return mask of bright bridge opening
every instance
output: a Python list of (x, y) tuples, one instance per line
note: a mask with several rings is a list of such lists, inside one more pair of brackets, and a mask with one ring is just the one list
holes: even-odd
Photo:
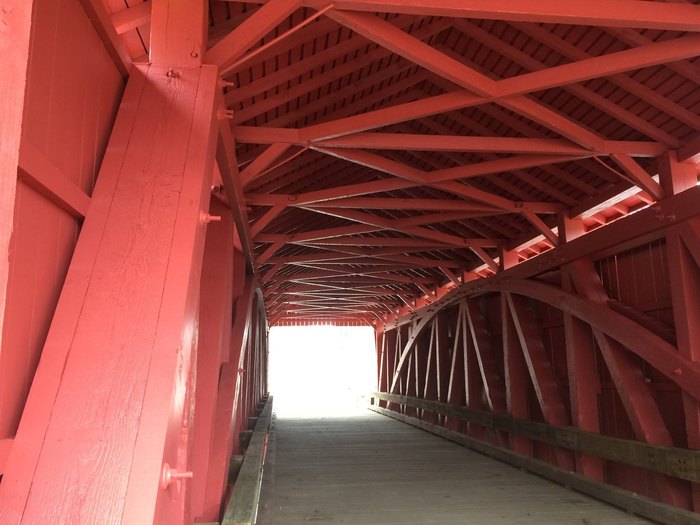
[(369, 327), (321, 326), (283, 326), (271, 328), (269, 340), (269, 389), (274, 398), (274, 410), (278, 417), (323, 417), (361, 415), (366, 412), (367, 395), (377, 388), (377, 363), (373, 329)]

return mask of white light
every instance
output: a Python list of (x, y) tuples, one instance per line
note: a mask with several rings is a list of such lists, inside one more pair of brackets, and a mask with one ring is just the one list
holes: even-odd
[(374, 330), (370, 327), (302, 326), (290, 327), (272, 327), (270, 331), (269, 372), (269, 389), (274, 398), (274, 410), (278, 417), (324, 417), (361, 415), (365, 413), (366, 396), (376, 389), (377, 378)]

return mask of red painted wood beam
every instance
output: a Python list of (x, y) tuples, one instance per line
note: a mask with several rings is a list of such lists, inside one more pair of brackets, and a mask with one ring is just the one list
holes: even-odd
[(234, 265), (236, 281), (243, 281), (243, 286), (236, 295), (234, 320), (230, 336), (230, 345), (226, 359), (221, 368), (220, 376), (217, 382), (217, 401), (209, 464), (204, 506), (202, 518), (216, 521), (220, 518), (222, 503), (226, 490), (229, 464), (232, 456), (240, 451), (239, 432), (248, 428), (244, 418), (241, 400), (242, 374), (247, 356), (248, 340), (251, 328), (256, 292), (256, 278), (244, 275), (244, 256), (239, 252), (234, 257), (234, 262), (239, 259), (239, 264)]
[(491, 343), (484, 316), (476, 300), (468, 300), (459, 304), (465, 314), (477, 361), (486, 399), (490, 410), (497, 412), (506, 412), (506, 405), (505, 389), (502, 379), (499, 375), (496, 363), (494, 350)]
[[(20, 160), (20, 151), (22, 132), (22, 122), (29, 56), (30, 36), (33, 8), (33, 2), (15, 0), (3, 6), (3, 29), (0, 33), (0, 48), (4, 49), (3, 73), (0, 77), (0, 112), (3, 116), (0, 120), (0, 194), (0, 250), (3, 256), (0, 260), (0, 345), (2, 338), (9, 270), (9, 258), (14, 218), (18, 164)], [(12, 436), (0, 434), (0, 438), (8, 438)]]
[[(503, 281), (514, 278), (527, 278), (561, 266), (575, 260), (587, 257), (603, 257), (607, 254), (618, 252), (661, 237), (665, 228), (684, 221), (695, 216), (700, 212), (696, 204), (700, 196), (700, 188), (693, 188), (674, 196), (665, 198), (650, 208), (638, 212), (602, 228), (597, 229), (579, 238), (561, 245), (532, 259), (524, 260), (515, 266), (492, 277), (488, 281), (478, 280), (467, 282), (439, 300), (440, 305), (446, 305)], [(402, 324), (429, 313), (429, 309), (396, 321), (386, 322), (386, 329), (392, 329), (397, 323)]]
[[(219, 173), (228, 197), (231, 210), (243, 250), (251, 270), (255, 271), (256, 265), (253, 253), (253, 244), (243, 190), (236, 160), (234, 143), (228, 122), (224, 120), (219, 123), (219, 133), (217, 142), (216, 163)], [(221, 110), (222, 106), (221, 94), (220, 93), (217, 101)]]
[[(668, 98), (660, 94), (628, 75), (621, 74), (607, 77), (609, 81), (651, 105), (658, 108), (673, 117), (695, 129), (700, 129), (700, 116)], [(531, 36), (571, 60), (576, 61), (588, 59), (593, 56), (563, 38), (552, 33), (544, 27), (532, 24), (517, 23), (513, 25), (520, 31)], [(461, 29), (467, 22), (459, 20), (457, 25)], [(667, 67), (674, 68), (674, 63), (669, 63)], [(651, 43), (649, 39), (641, 45)], [(471, 27), (476, 27), (470, 24)]]
[[(678, 353), (673, 346), (654, 333), (641, 327), (633, 321), (609, 308), (604, 308), (590, 298), (582, 298), (552, 286), (531, 280), (512, 280), (499, 286), (499, 290), (528, 296), (572, 314), (609, 336), (649, 363), (693, 397), (700, 400), (700, 364)], [(577, 281), (577, 289), (581, 289)]]
[(469, 240), (464, 238), (432, 229), (424, 228), (417, 226), (403, 226), (407, 221), (403, 219), (393, 220), (380, 217), (367, 213), (355, 210), (338, 209), (328, 208), (307, 208), (319, 213), (326, 214), (331, 216), (343, 218), (372, 226), (380, 227), (386, 230), (395, 231), (430, 241), (438, 241), (453, 247), (464, 248), (470, 247)]
[[(697, 292), (700, 286), (700, 225), (696, 217), (683, 224), (668, 229), (666, 233), (667, 258), (669, 273), (674, 322), (678, 351), (694, 361), (700, 360), (700, 338), (699, 327), (695, 320), (700, 310), (700, 297)], [(660, 180), (666, 194), (674, 194), (693, 188), (697, 183), (697, 171), (688, 163), (680, 163), (673, 152), (670, 152), (659, 161)], [(700, 402), (683, 392), (682, 397), (688, 448), (700, 449)], [(700, 488), (694, 483), (691, 489), (692, 509), (696, 511), (700, 510)]]
[[(316, 140), (329, 139), (356, 132), (365, 131), (434, 114), (443, 113), (496, 101), (508, 108), (557, 131), (564, 136), (588, 148), (602, 149), (603, 139), (534, 101), (517, 96), (530, 92), (620, 73), (644, 67), (697, 56), (700, 35), (690, 35), (676, 40), (650, 44), (643, 46), (552, 68), (500, 81), (494, 81), (486, 77), (483, 86), (492, 91), (485, 98), (468, 91), (458, 91), (430, 97), (421, 101), (398, 105), (335, 121), (306, 127), (301, 136), (306, 140)], [(423, 61), (427, 67), (434, 60), (439, 60), (444, 54), (411, 37), (390, 24), (362, 15), (358, 24), (372, 24), (366, 33), (380, 40), (388, 37), (382, 36), (385, 31), (399, 41), (392, 44), (396, 53), (409, 55), (412, 48), (418, 46), (426, 56)], [(465, 75), (472, 75), (470, 67), (462, 66)]]
[(151, 12), (149, 55), (149, 62), (170, 66), (196, 67), (202, 64), (207, 44), (208, 16), (208, 3), (197, 0), (150, 0)]
[(117, 34), (120, 35), (146, 24), (150, 21), (152, 5), (150, 0), (121, 10), (113, 13), (111, 16), (112, 23)]
[[(323, 148), (378, 149), (492, 153), (566, 155), (578, 156), (590, 154), (590, 150), (561, 139), (474, 136), (452, 135), (429, 135), (410, 133), (356, 133), (332, 139), (312, 141), (313, 145)], [(239, 143), (265, 144), (284, 143), (302, 145), (306, 144), (295, 129), (246, 126), (235, 126), (232, 131)], [(604, 150), (595, 153), (607, 155), (616, 154), (645, 157), (653, 157), (661, 155), (667, 148), (654, 142), (614, 141), (603, 141)]]
[[(350, 61), (328, 68), (321, 74), (312, 75), (304, 81), (293, 86), (280, 89), (278, 93), (271, 94), (263, 99), (242, 108), (236, 112), (233, 122), (237, 124), (248, 121), (256, 117), (279, 107), (283, 107), (302, 97), (315, 93), (320, 90), (327, 91), (327, 96), (317, 98), (306, 105), (322, 109), (332, 104), (332, 99), (341, 99), (346, 91), (340, 91), (336, 93), (332, 87), (333, 83), (368, 67), (373, 70), (377, 69), (377, 74), (372, 75), (353, 85), (354, 93), (360, 92), (366, 87), (380, 84), (384, 80), (398, 75), (415, 66), (410, 63), (398, 62), (387, 67), (381, 67), (382, 62), (392, 55), (391, 51), (380, 47), (363, 54), (361, 62)], [(449, 27), (449, 21), (443, 20), (424, 26), (415, 32), (415, 38), (429, 38)], [(414, 22), (410, 21), (404, 25), (409, 28)]]
[[(216, 134), (217, 70), (211, 67), (179, 69), (177, 78), (167, 74), (170, 67), (137, 66), (132, 71), (93, 196), (52, 323), (0, 489), (0, 521), (31, 523), (44, 520), (48, 504), (56, 521), (75, 521), (76, 509), (83, 513), (78, 520), (120, 523), (189, 521), (183, 514), (185, 492), (173, 497), (159, 487), (165, 463), (176, 469), (187, 466), (179, 463), (189, 443), (180, 423), (188, 420), (189, 406), (183, 404), (188, 391), (204, 233), (200, 214), (208, 209)], [(74, 468), (77, 460), (86, 466), (78, 475)], [(56, 483), (71, 490), (55, 491)], [(105, 417), (104, 406), (111, 408)]]
[[(487, 0), (479, 0), (467, 4), (445, 3), (439, 0), (337, 0), (333, 3), (337, 9), (359, 11), (408, 14), (424, 16), (440, 16), (462, 18), (588, 25), (607, 27), (623, 27), (676, 30), (681, 31), (700, 31), (700, 12), (695, 6), (683, 4), (671, 6), (634, 0), (592, 0), (583, 5), (573, 4), (562, 4), (554, 0), (537, 0), (524, 5), (517, 0), (507, 0), (500, 2), (497, 7)], [(323, 0), (304, 0), (303, 5), (307, 7), (319, 8), (326, 5)]]
[(629, 177), (633, 183), (641, 189), (646, 191), (657, 200), (663, 198), (663, 190), (659, 183), (654, 180), (635, 160), (628, 156), (623, 154), (615, 154), (611, 156), (615, 161), (624, 171)]
[[(249, 186), (257, 179), (267, 172), (282, 166), (288, 162), (283, 162), (274, 164), (289, 148), (289, 144), (281, 143), (273, 143), (244, 169), (240, 175), (242, 188), (245, 188)], [(232, 133), (237, 142), (241, 142), (238, 131), (234, 129)]]
[[(583, 430), (599, 433), (600, 429), (598, 403), (598, 395), (600, 391), (600, 382), (597, 376), (593, 338), (590, 327), (570, 314), (565, 314), (564, 321), (567, 355), (567, 361), (570, 397), (571, 401), (572, 423)], [(604, 477), (603, 463), (600, 459), (593, 456), (582, 454), (577, 454), (577, 471), (585, 475), (602, 481)]]
[[(634, 350), (629, 343), (623, 343), (613, 336), (602, 331), (597, 323), (591, 323), (596, 341), (637, 438), (645, 442), (665, 446), (674, 446), (673, 440), (665, 422), (651, 386), (645, 379), (641, 365), (626, 349)], [(572, 263), (570, 275), (575, 288), (584, 298), (604, 308), (609, 298), (592, 263), (582, 260)], [(680, 507), (687, 508), (688, 504), (684, 488), (678, 480), (655, 474), (654, 480), (658, 493), (663, 500)]]
[[(192, 514), (193, 518), (217, 519), (219, 515), (213, 515), (211, 496), (208, 504), (206, 496), (210, 462), (215, 452), (212, 448), (216, 421), (216, 413), (221, 365), (228, 360), (231, 341), (232, 298), (234, 294), (234, 253), (233, 246), (234, 226), (232, 218), (223, 205), (212, 198), (210, 212), (222, 216), (222, 222), (211, 224), (207, 229), (200, 292), (199, 321), (199, 333), (196, 362), (196, 389), (194, 399), (195, 408), (194, 415), (191, 469), (193, 473), (191, 496)], [(220, 472), (215, 472), (214, 476), (220, 476)]]
[(130, 70), (132, 66), (132, 59), (123, 41), (117, 33), (109, 14), (106, 10), (104, 4), (101, 0), (79, 0), (82, 6), (118, 70), (122, 76), (126, 78), (130, 74)]
[(700, 133), (678, 150), (678, 160), (682, 162), (688, 161), (694, 163), (696, 166), (700, 164)]
[[(571, 423), (567, 408), (559, 387), (554, 370), (541, 337), (540, 328), (527, 300), (523, 297), (505, 293), (505, 296), (525, 360), (531, 381), (541, 410), (546, 422), (556, 426), (565, 426)], [(569, 470), (573, 469), (573, 457), (571, 452), (557, 448), (555, 452), (559, 465)]]
[[(450, 363), (445, 363), (449, 368), (446, 402), (458, 406), (470, 406), (469, 400), (465, 395), (465, 388), (467, 379), (465, 373), (466, 362), (465, 357), (467, 346), (465, 341), (466, 337), (464, 326), (464, 317), (462, 309), (462, 304), (460, 303), (454, 326), (454, 332)], [(454, 430), (459, 430), (461, 427), (461, 422), (450, 418), (446, 418), (445, 425)]]
[[(500, 307), (502, 330), (507, 411), (511, 416), (522, 419), (530, 419), (528, 403), (528, 371), (526, 362), (518, 341), (518, 334), (512, 318), (506, 295), (500, 293)], [(510, 446), (514, 451), (526, 455), (530, 455), (532, 446), (529, 440), (517, 434), (510, 434), (509, 439)]]
[(244, 55), (246, 51), (271, 31), (283, 20), (293, 13), (301, 4), (300, 0), (270, 0), (267, 4), (260, 8), (252, 15), (207, 51), (206, 62), (218, 66), (221, 73), (225, 74), (227, 69)]
[[(484, 103), (495, 101), (504, 96), (508, 97), (546, 88), (542, 86), (533, 89), (517, 90), (501, 89), (501, 84), (510, 80), (497, 81), (490, 78), (437, 50), (380, 18), (367, 14), (342, 12), (336, 11), (329, 15), (337, 21), (383, 46), (472, 93)], [(601, 145), (601, 139), (581, 126), (534, 101), (520, 97), (513, 97), (503, 102), (506, 106), (554, 130), (577, 143), (590, 148), (595, 148)], [(566, 76), (556, 76), (559, 82)]]
[[(578, 84), (568, 84), (562, 88), (571, 94), (610, 115), (614, 118), (641, 132), (667, 146), (675, 146), (679, 143), (674, 136), (660, 129), (633, 112), (628, 110), (582, 85)], [(517, 47), (511, 45), (488, 32), (464, 20), (458, 20), (455, 25), (458, 30), (470, 38), (475, 39), (518, 64), (531, 71), (538, 71), (547, 69), (547, 64), (535, 58)], [(532, 24), (520, 24), (517, 28), (546, 45), (561, 52), (562, 48), (567, 49), (572, 48), (577, 51), (569, 54), (577, 59), (582, 60), (592, 57), (586, 53), (580, 54), (577, 48), (564, 40), (554, 36), (546, 29), (538, 27), (534, 30)], [(455, 52), (447, 48), (440, 47), (443, 52), (451, 55)], [(624, 75), (614, 75), (615, 78)], [(663, 97), (657, 96), (664, 100), (668, 100)]]
[[(361, 192), (354, 191), (351, 195), (366, 194), (425, 185), (432, 186), (450, 193), (504, 210), (518, 212), (527, 209), (548, 210), (556, 214), (561, 206), (548, 204), (543, 206), (539, 203), (517, 203), (505, 198), (456, 181), (462, 179), (507, 171), (514, 168), (519, 169), (560, 162), (567, 162), (577, 158), (568, 156), (529, 155), (512, 157), (429, 172), (425, 172), (401, 163), (361, 150), (320, 148), (313, 145), (313, 149), (367, 167), (396, 176), (400, 181), (385, 180), (354, 185), (353, 189)], [(325, 200), (337, 195), (336, 188), (309, 193), (323, 197), (325, 192), (326, 197), (318, 200)], [(298, 195), (297, 199), (309, 203), (308, 196)]]
[(74, 216), (81, 218), (86, 216), (90, 203), (90, 197), (77, 185), (71, 180), (25, 138), (21, 144), (19, 159), (19, 175), (31, 186)]

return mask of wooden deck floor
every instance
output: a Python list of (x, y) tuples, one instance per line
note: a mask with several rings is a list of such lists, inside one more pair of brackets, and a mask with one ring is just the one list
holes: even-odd
[(319, 523), (364, 525), (385, 524), (408, 525), (449, 524), (572, 524), (601, 525), (650, 523), (615, 508), (422, 431), (380, 415), (369, 413), (360, 417), (337, 419), (277, 419), (273, 427), (263, 485), (258, 525), (278, 525)]

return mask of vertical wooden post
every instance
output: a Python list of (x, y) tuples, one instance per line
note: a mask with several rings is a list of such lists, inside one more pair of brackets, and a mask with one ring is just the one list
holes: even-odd
[[(242, 375), (241, 371), (244, 367), (255, 288), (254, 278), (245, 276), (245, 256), (238, 250), (234, 250), (234, 283), (240, 285), (233, 290), (236, 297), (233, 325), (231, 331), (230, 345), (219, 375), (214, 425), (203, 509), (201, 519), (209, 521), (218, 521), (227, 481), (227, 475), (230, 456), (238, 451), (239, 445), (238, 434), (243, 420), (241, 407)], [(242, 290), (240, 283), (245, 283)]]
[(204, 510), (204, 503), (210, 458), (220, 371), (222, 362), (222, 349), (229, 349), (231, 336), (230, 321), (232, 314), (233, 280), (233, 222), (230, 212), (214, 197), (211, 202), (211, 213), (222, 218), (221, 222), (211, 224), (208, 228), (206, 237), (200, 296), (200, 333), (196, 361), (196, 383), (192, 469), (193, 474), (192, 487), (192, 514), (194, 518), (202, 517)]
[[(527, 381), (527, 367), (521, 350), (518, 343), (518, 337), (509, 309), (506, 294), (501, 294), (501, 321), (502, 321), (506, 392), (506, 397), (508, 413), (514, 417), (524, 419), (529, 419)], [(515, 451), (527, 455), (531, 455), (531, 444), (529, 440), (516, 434), (510, 434), (510, 446)]]
[(149, 523), (156, 519), (173, 522), (186, 521), (187, 481), (162, 486), (163, 471), (188, 471), (189, 436), (182, 429), (190, 424), (190, 365), (196, 334), (197, 305), (205, 226), (202, 220), (208, 210), (217, 127), (215, 104), (218, 76), (214, 66), (173, 71), (159, 66), (141, 66), (133, 69), (117, 121), (42, 355), (0, 491), (2, 515), (8, 523), (44, 521), (47, 504), (55, 521), (76, 521), (76, 511), (82, 521), (121, 523)]
[[(0, 331), (0, 353), (2, 350), (2, 339), (8, 279), (10, 245), (13, 225), (19, 153), (21, 138), (30, 38), (32, 15), (34, 4), (33, 0), (5, 0), (0, 13), (0, 56), (2, 56), (2, 75), (0, 75), (0, 139), (0, 255)], [(0, 439), (12, 437), (3, 434), (2, 420), (0, 415)]]
[[(600, 433), (600, 421), (598, 405), (598, 395), (600, 391), (600, 382), (596, 368), (595, 347), (591, 328), (585, 323), (564, 311), (564, 326), (572, 424), (583, 430)], [(604, 463), (602, 459), (588, 454), (575, 453), (576, 472), (601, 481), (604, 481)], [(569, 242), (585, 233), (583, 220), (572, 219), (563, 212), (559, 218), (559, 234), (561, 243)], [(562, 289), (569, 291), (575, 291), (568, 267), (562, 267), (561, 271)]]
[[(700, 361), (700, 325), (697, 320), (700, 315), (700, 267), (689, 246), (700, 242), (700, 221), (695, 219), (687, 223), (670, 229), (666, 233), (667, 256), (671, 286), (671, 293), (678, 349), (681, 353), (695, 361)], [(675, 152), (668, 152), (659, 161), (660, 182), (668, 197), (696, 186), (697, 174), (694, 166), (688, 163), (684, 164), (677, 161)], [(682, 393), (687, 441), (687, 447), (700, 450), (700, 405), (693, 397)], [(700, 486), (692, 483), (692, 507), (696, 512), (700, 511)]]
[[(600, 425), (598, 405), (598, 395), (600, 391), (600, 382), (597, 374), (595, 356), (595, 349), (592, 332), (589, 326), (572, 315), (564, 313), (564, 324), (570, 399), (571, 403), (572, 423), (579, 428), (591, 432), (600, 433)], [(576, 453), (576, 466), (577, 472), (601, 481), (604, 477), (603, 462), (600, 458), (586, 454)], [(567, 269), (562, 268), (563, 289), (571, 291), (573, 286)]]
[(206, 51), (207, 11), (208, 3), (201, 0), (151, 0), (152, 4), (150, 48), (150, 62), (172, 67), (197, 67), (201, 64)]

